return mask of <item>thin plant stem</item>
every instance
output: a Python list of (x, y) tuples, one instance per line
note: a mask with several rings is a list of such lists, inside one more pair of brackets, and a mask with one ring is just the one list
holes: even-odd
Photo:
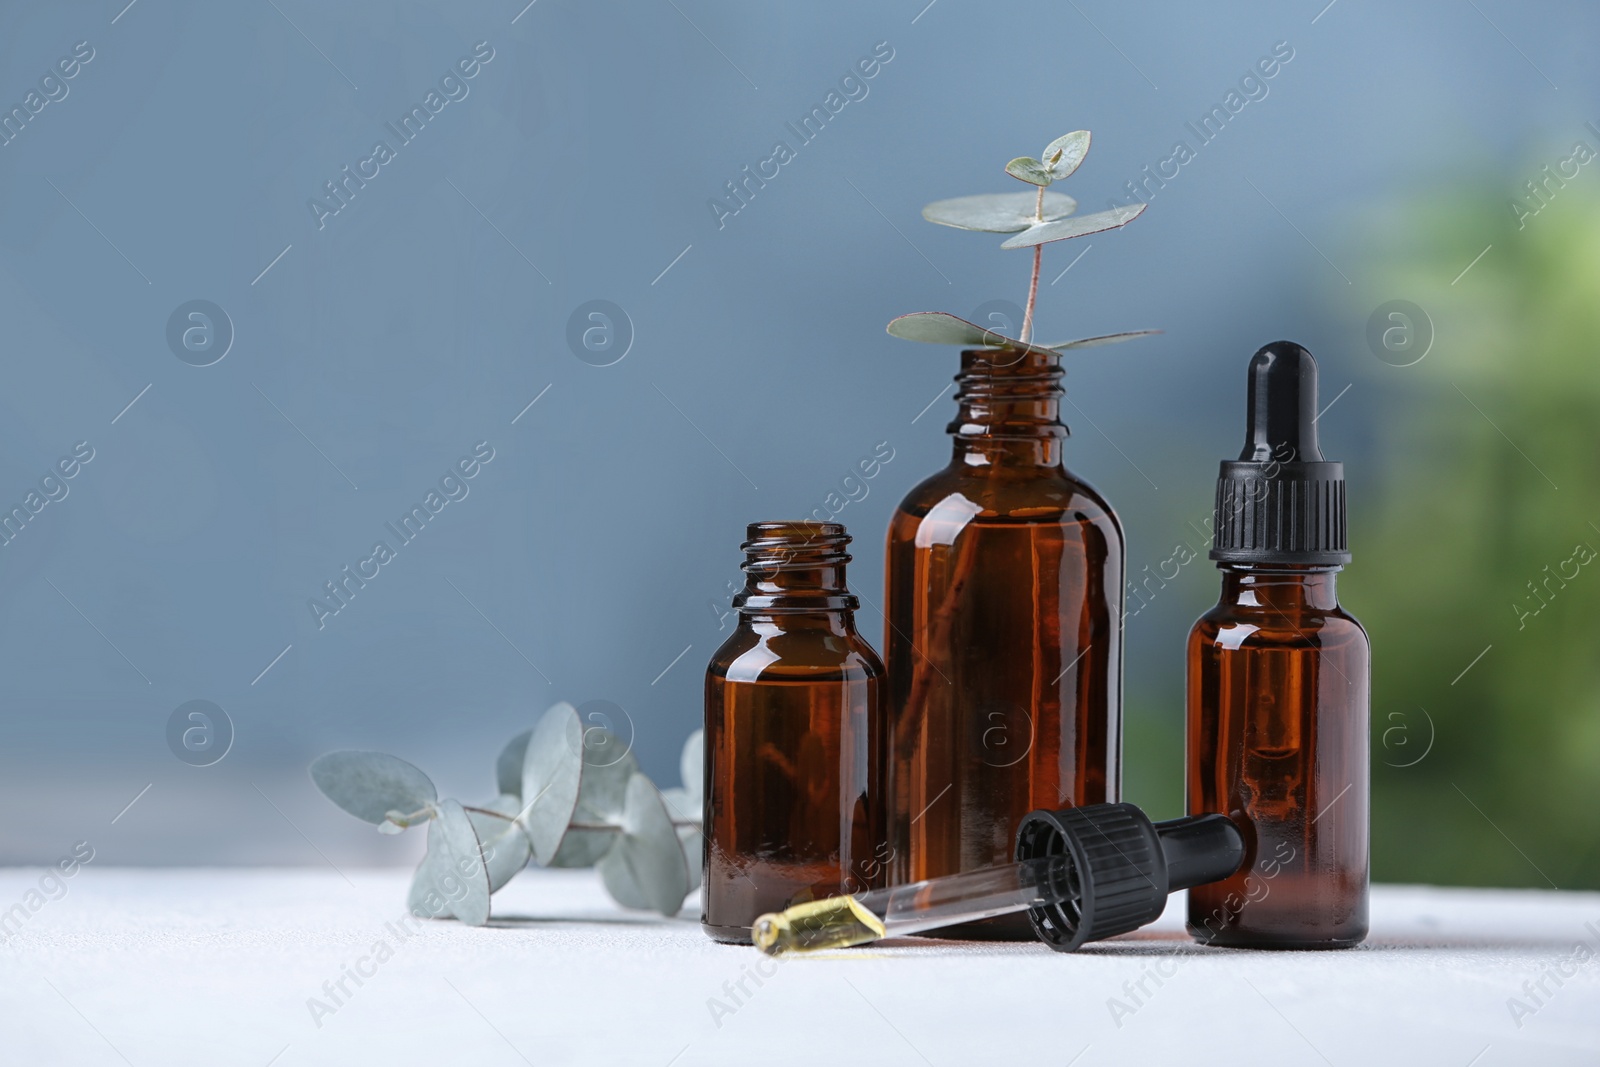
[(515, 817), (511, 816), (492, 810), (473, 806), (463, 805), (463, 810), (467, 812), (480, 814), (490, 816), (501, 819), (508, 822), (515, 821)]
[[(1034, 246), (1033, 265), (1020, 340), (1027, 344), (1031, 339), (1032, 326), (1042, 263), (1042, 244)], [(1037, 191), (1035, 217), (1036, 222), (1043, 222), (1042, 210), (1044, 187), (1040, 186)]]
[(1042, 245), (1035, 245), (1034, 251), (1032, 271), (1023, 325), (1020, 340), (1026, 343), (1031, 342), (1032, 325), (1042, 262)]
[(386, 817), (386, 821), (406, 829), (420, 821), (426, 821), (425, 816), (430, 818), (438, 812), (432, 805), (427, 805), (422, 808), (410, 813), (401, 813), (398, 820), (392, 817), (395, 813), (391, 811)]
[[(600, 824), (581, 822), (571, 822), (568, 828), (577, 830), (607, 832), (622, 832), (622, 827), (612, 824)], [(463, 805), (463, 811), (476, 813), (494, 817), (510, 822), (516, 821), (515, 817), (491, 810), (477, 807)], [(675, 827), (686, 826), (700, 826), (699, 822), (692, 820), (685, 820), (673, 819), (671, 824)]]

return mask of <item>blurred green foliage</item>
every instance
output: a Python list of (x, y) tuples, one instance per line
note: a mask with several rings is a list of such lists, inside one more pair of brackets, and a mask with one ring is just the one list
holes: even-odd
[(1381, 881), (1579, 888), (1600, 888), (1600, 521), (1600, 196), (1590, 167), (1562, 187), (1546, 184), (1544, 207), (1524, 192), (1515, 211), (1508, 193), (1541, 176), (1537, 162), (1487, 185), (1428, 195), (1376, 220), (1351, 312), (1362, 315), (1392, 299), (1408, 300), (1425, 309), (1437, 333), (1425, 359), (1402, 368), (1374, 358), (1356, 388), (1378, 407), (1377, 484), (1352, 482), (1352, 566), (1341, 579), (1341, 597), (1368, 627), (1373, 643), (1373, 873)]

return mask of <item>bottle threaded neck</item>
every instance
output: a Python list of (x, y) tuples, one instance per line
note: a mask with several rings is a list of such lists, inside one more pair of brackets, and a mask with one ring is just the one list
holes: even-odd
[(746, 587), (733, 598), (733, 608), (747, 614), (767, 614), (837, 611), (854, 611), (859, 605), (857, 598), (849, 593), (846, 584), (846, 566), (852, 558), (845, 549), (852, 539), (841, 523), (808, 521), (775, 521), (748, 524), (747, 539), (741, 546), (747, 557), (741, 567), (746, 575)]
[(1059, 383), (1064, 374), (1058, 355), (1012, 349), (975, 349), (962, 351), (961, 372), (956, 376), (958, 413), (946, 431), (958, 438), (985, 438), (1003, 440), (1061, 439), (1070, 435), (1067, 426), (1060, 421), (1060, 400), (1066, 393)]
[(1338, 607), (1336, 579), (1343, 566), (1337, 564), (1305, 565), (1261, 565), (1223, 562), (1218, 564), (1222, 576), (1221, 603), (1262, 608), (1282, 618), (1284, 614), (1308, 610), (1332, 611)]

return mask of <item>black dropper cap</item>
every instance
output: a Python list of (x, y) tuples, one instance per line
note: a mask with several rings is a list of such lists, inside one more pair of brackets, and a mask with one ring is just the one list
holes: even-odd
[(1278, 341), (1262, 347), (1251, 360), (1248, 372), (1247, 438), (1238, 460), (1221, 462), (1216, 494), (1212, 560), (1231, 563), (1327, 566), (1348, 564), (1345, 485), (1342, 463), (1323, 460), (1317, 437), (1317, 365), (1310, 352), (1292, 341)]
[(1168, 893), (1225, 878), (1235, 873), (1244, 859), (1244, 840), (1232, 820), (1221, 814), (1196, 815), (1155, 824), (1136, 806), (1128, 803), (1106, 803), (1059, 810), (1037, 810), (1024, 817), (1017, 834), (1015, 856), (1020, 861), (1065, 854), (1072, 862), (1056, 887), (1061, 901), (1028, 910), (1035, 935), (1055, 949), (1068, 953), (1089, 942), (1105, 939), (1144, 926), (1161, 916)]

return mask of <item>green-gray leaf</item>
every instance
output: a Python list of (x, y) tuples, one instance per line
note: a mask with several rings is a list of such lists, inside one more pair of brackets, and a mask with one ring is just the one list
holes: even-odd
[(467, 814), (454, 799), (438, 802), (439, 815), (429, 826), (428, 851), (414, 878), (408, 898), (408, 909), (419, 916), (436, 918), (450, 913), (467, 925), (481, 926), (487, 923), (490, 913), (490, 880), (479, 839)]
[[(619, 823), (625, 807), (627, 787), (631, 778), (639, 769), (637, 758), (629, 751), (624, 750), (621, 741), (611, 731), (592, 727), (585, 736), (586, 752), (576, 809), (576, 820), (581, 822), (615, 824)], [(608, 762), (595, 762), (601, 753)], [(622, 753), (613, 757), (612, 752)]]
[(670, 917), (678, 913), (689, 891), (690, 877), (685, 852), (658, 790), (643, 774), (634, 774), (628, 782), (620, 841), (597, 865), (604, 883), (615, 899), (623, 906), (653, 910)]
[(480, 806), (504, 816), (504, 819), (470, 810), (467, 814), (480, 841), (488, 875), (491, 893), (498, 891), (526, 866), (532, 854), (531, 844), (520, 824), (514, 820), (520, 809), (520, 799), (515, 795), (503, 794)]
[(1089, 131), (1080, 130), (1069, 133), (1052, 141), (1046, 148), (1041, 158), (1048, 168), (1053, 179), (1058, 181), (1071, 175), (1081, 164), (1090, 147), (1091, 135)]
[(569, 703), (561, 702), (548, 709), (533, 730), (526, 748), (520, 794), (524, 804), (518, 819), (527, 831), (537, 863), (547, 865), (560, 846), (576, 807), (583, 771), (583, 727), (576, 709)]
[(936, 201), (923, 208), (923, 217), (930, 222), (955, 228), (982, 232), (1013, 233), (1019, 232), (1041, 221), (1053, 221), (1070, 216), (1077, 206), (1075, 199), (1063, 194), (1046, 191), (1043, 196), (1042, 215), (1037, 217), (1038, 194), (1029, 192), (973, 195)]
[(1123, 332), (1086, 338), (1044, 346), (1055, 351), (1063, 351), (1072, 349), (1087, 348), (1117, 343), (1162, 333), (1162, 330), (1141, 330)]
[[(654, 910), (650, 901), (634, 877), (631, 869), (626, 863), (618, 861), (616, 851), (611, 851), (595, 865), (601, 875), (603, 884), (609, 894), (617, 904), (625, 908), (647, 911)], [(614, 835), (620, 842), (621, 835)]]
[(437, 887), (437, 875), (441, 873), (444, 862), (441, 852), (429, 848), (415, 872), (408, 892), (407, 909), (413, 915), (426, 918), (440, 918), (449, 915), (448, 903)]
[(890, 334), (904, 339), (933, 343), (978, 347), (1013, 349), (1049, 355), (1055, 354), (1048, 349), (1009, 338), (948, 313), (938, 312), (919, 312), (900, 316), (890, 321), (885, 329)]
[(614, 847), (622, 835), (616, 831), (569, 828), (547, 866), (553, 868), (587, 868), (595, 866)]
[(1041, 187), (1048, 186), (1053, 180), (1050, 168), (1039, 160), (1031, 157), (1017, 157), (1006, 164), (1005, 170), (1010, 175), (1030, 184)]
[(438, 878), (438, 886), (445, 890), (452, 911), (459, 920), (468, 925), (479, 926), (486, 924), (490, 913), (490, 881), (480, 841), (463, 807), (453, 799), (439, 802), (439, 816), (430, 826), (430, 852), (433, 847), (436, 830), (450, 873), (458, 877), (454, 879)]
[(685, 788), (669, 788), (661, 791), (663, 800), (675, 822), (686, 821), (701, 822), (703, 818), (702, 803)]
[(311, 763), (310, 774), (318, 788), (336, 804), (356, 817), (373, 824), (382, 824), (391, 809), (410, 814), (431, 804), (438, 798), (435, 786), (421, 770), (405, 761), (385, 753), (345, 750), (326, 754)]
[(703, 881), (704, 863), (702, 834), (698, 826), (678, 826), (676, 831), (684, 853), (685, 861), (689, 871), (689, 893), (702, 886)]
[(1079, 216), (1035, 225), (1003, 242), (1001, 249), (1027, 248), (1046, 243), (1083, 236), (1121, 227), (1140, 215), (1147, 205), (1138, 203), (1088, 215)]
[(528, 740), (532, 733), (531, 729), (518, 734), (505, 745), (497, 758), (496, 767), (497, 787), (502, 795), (507, 794), (520, 796), (522, 772)]
[[(580, 789), (573, 821), (583, 823), (616, 826), (621, 824), (629, 779), (639, 770), (637, 759), (613, 732), (592, 726), (584, 735), (585, 750)], [(569, 829), (548, 865), (554, 867), (589, 867), (599, 861), (615, 844), (618, 834), (611, 831), (588, 830), (574, 827)]]
[[(680, 755), (680, 774), (683, 788), (696, 809), (701, 806), (704, 784), (704, 729), (697, 729), (687, 738)], [(691, 815), (687, 816), (699, 822), (703, 814), (697, 810)]]

